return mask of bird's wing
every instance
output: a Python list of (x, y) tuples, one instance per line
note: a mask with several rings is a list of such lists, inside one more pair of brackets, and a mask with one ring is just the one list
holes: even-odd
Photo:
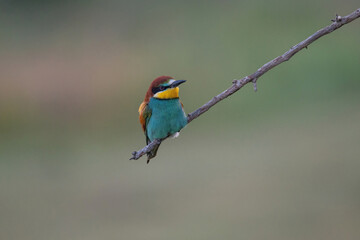
[(184, 106), (182, 102), (180, 101), (182, 108), (183, 112), (184, 110), (185, 116), (186, 114), (184, 108)]
[(148, 123), (151, 116), (152, 112), (150, 108), (146, 102), (144, 102), (140, 105), (139, 110), (139, 118), (141, 125), (146, 137), (146, 144), (148, 144), (150, 143), (150, 139), (148, 137), (146, 129)]

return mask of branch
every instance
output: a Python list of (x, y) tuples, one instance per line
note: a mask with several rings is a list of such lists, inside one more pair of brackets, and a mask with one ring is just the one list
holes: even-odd
[[(311, 43), (315, 41), (321, 37), (326, 35), (341, 27), (346, 24), (351, 22), (356, 19), (360, 17), (360, 8), (345, 17), (342, 17), (336, 14), (336, 18), (333, 20), (331, 20), (333, 23), (319, 30), (315, 33), (296, 45), (292, 47), (288, 51), (265, 64), (252, 74), (243, 78), (238, 80), (234, 80), (232, 86), (227, 89), (221, 93), (214, 97), (208, 102), (193, 112), (188, 115), (187, 119), (189, 124), (193, 120), (198, 117), (202, 114), (207, 111), (213, 106), (224, 99), (228, 97), (237, 91), (250, 82), (254, 83), (254, 89), (256, 92), (256, 81), (264, 74), (273, 68), (284, 62), (288, 60), (301, 50), (308, 47)], [(133, 155), (131, 159), (137, 160), (146, 153), (151, 151), (157, 144), (161, 143), (164, 139), (156, 139), (148, 145), (139, 151), (135, 151), (131, 154)]]

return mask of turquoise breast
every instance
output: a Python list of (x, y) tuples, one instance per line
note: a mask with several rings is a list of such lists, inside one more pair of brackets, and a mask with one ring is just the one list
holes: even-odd
[(161, 99), (151, 98), (148, 105), (151, 110), (151, 116), (147, 124), (147, 129), (146, 127), (147, 134), (151, 142), (155, 139), (159, 139), (167, 137), (181, 130), (187, 123), (187, 119), (186, 115), (178, 98), (174, 99)]

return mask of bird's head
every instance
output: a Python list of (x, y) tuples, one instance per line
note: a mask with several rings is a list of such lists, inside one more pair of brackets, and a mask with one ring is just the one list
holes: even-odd
[(159, 99), (171, 99), (178, 98), (179, 96), (179, 88), (178, 86), (183, 83), (187, 81), (185, 80), (176, 80), (169, 76), (161, 76), (157, 78), (151, 83), (151, 84), (147, 92), (145, 99), (146, 102), (150, 100), (153, 97)]

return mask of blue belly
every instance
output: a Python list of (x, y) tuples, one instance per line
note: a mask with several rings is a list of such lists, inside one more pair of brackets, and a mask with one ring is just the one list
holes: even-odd
[(187, 123), (187, 119), (186, 115), (183, 110), (179, 99), (161, 99), (151, 98), (148, 105), (152, 112), (149, 122), (147, 124), (147, 134), (151, 142), (155, 139), (159, 139), (167, 137), (181, 130)]

